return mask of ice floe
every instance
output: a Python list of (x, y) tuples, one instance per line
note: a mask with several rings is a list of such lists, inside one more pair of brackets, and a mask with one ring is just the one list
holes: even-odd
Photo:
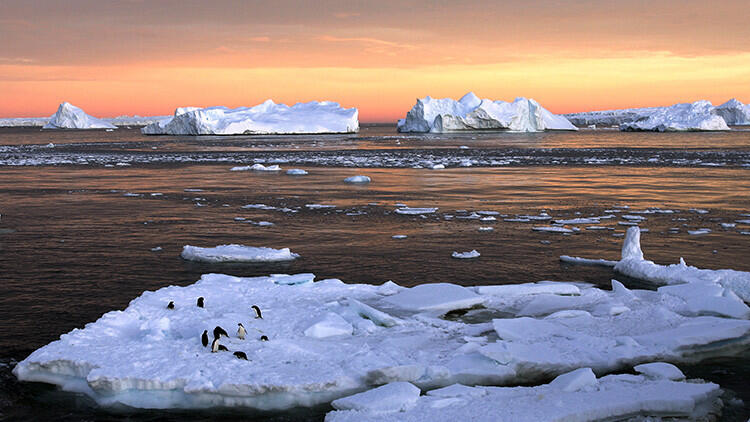
[(288, 175), (306, 175), (309, 173), (305, 170), (301, 169), (290, 169), (286, 171), (287, 176)]
[(399, 120), (397, 128), (401, 132), (430, 132), (439, 133), (472, 130), (506, 130), (524, 132), (534, 132), (548, 130), (578, 130), (565, 117), (553, 114), (545, 109), (534, 100), (521, 97), (515, 99), (512, 103), (479, 98), (471, 92), (465, 95), (458, 101), (449, 98), (439, 99), (434, 99), (429, 96), (418, 100), (414, 107), (409, 111), (404, 119)]
[(357, 184), (364, 184), (369, 183), (371, 182), (371, 178), (367, 176), (361, 175), (357, 175), (355, 176), (351, 176), (344, 179), (344, 182), (348, 183)]
[(296, 259), (299, 255), (291, 252), (289, 248), (276, 249), (264, 247), (252, 247), (234, 244), (209, 247), (210, 248), (185, 245), (180, 256), (187, 260), (212, 263), (231, 262), (269, 262), (288, 261)]
[(230, 171), (261, 171), (276, 172), (282, 170), (280, 166), (276, 165), (265, 166), (265, 165), (258, 163), (248, 166), (236, 166), (231, 168)]
[(64, 102), (59, 105), (57, 112), (51, 116), (49, 121), (43, 127), (43, 129), (114, 129), (117, 127), (107, 122), (93, 117), (87, 114), (81, 109), (67, 102)]
[(261, 104), (253, 107), (242, 107), (234, 109), (223, 107), (196, 108), (192, 107), (181, 107), (176, 110), (173, 117), (144, 127), (142, 133), (150, 135), (224, 135), (247, 134), (293, 134), (316, 133), (350, 133), (359, 131), (358, 112), (356, 108), (345, 109), (333, 102), (325, 101), (319, 102), (299, 103), (290, 107), (284, 104), (276, 104), (270, 99)]
[(453, 258), (462, 259), (467, 259), (476, 258), (480, 256), (479, 252), (475, 250), (470, 250), (472, 251), (464, 252), (459, 252), (453, 251), (452, 256)]
[(395, 210), (396, 214), (409, 215), (414, 215), (431, 214), (436, 212), (439, 208), (420, 208), (402, 207)]
[(549, 421), (642, 420), (659, 420), (663, 417), (672, 417), (684, 420), (711, 420), (721, 413), (721, 389), (714, 383), (675, 381), (668, 379), (656, 379), (643, 375), (609, 375), (597, 379), (591, 369), (583, 368), (571, 373), (561, 375), (548, 384), (534, 387), (472, 387), (456, 384), (444, 388), (432, 390), (420, 396), (417, 388), (391, 384), (340, 400), (350, 405), (344, 407), (334, 406), (335, 410), (327, 414), (325, 422), (410, 421), (452, 422), (457, 421), (493, 422), (498, 420), (525, 422)]

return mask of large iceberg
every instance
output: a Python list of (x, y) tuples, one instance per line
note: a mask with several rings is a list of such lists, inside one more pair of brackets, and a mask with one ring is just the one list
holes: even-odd
[(253, 107), (242, 107), (234, 109), (219, 106), (206, 108), (184, 107), (176, 109), (173, 117), (142, 127), (142, 133), (150, 135), (227, 135), (250, 134), (299, 134), (322, 133), (351, 133), (359, 131), (358, 112), (356, 108), (343, 109), (338, 103), (326, 101), (318, 102), (298, 103), (290, 107), (284, 104), (276, 104), (270, 99), (261, 104)]
[(397, 128), (399, 132), (428, 132), (439, 133), (461, 131), (488, 130), (505, 130), (521, 132), (535, 132), (547, 130), (578, 130), (565, 117), (553, 114), (545, 109), (534, 100), (521, 97), (515, 99), (512, 103), (478, 98), (473, 92), (469, 92), (458, 101), (449, 98), (439, 99), (434, 99), (428, 96), (422, 99), (417, 99), (417, 103), (407, 114), (405, 118), (398, 121)]
[(725, 103), (714, 107), (710, 102), (703, 100), (692, 103), (682, 103), (664, 107), (633, 108), (629, 109), (597, 111), (567, 114), (563, 115), (573, 123), (580, 126), (618, 126), (621, 130), (630, 131), (708, 131), (729, 130), (728, 125), (750, 125), (750, 105), (746, 105), (735, 99), (731, 99)]
[(116, 129), (116, 126), (105, 121), (91, 116), (87, 114), (81, 109), (67, 102), (64, 102), (60, 104), (56, 113), (52, 115), (48, 123), (43, 126), (43, 129)]
[[(750, 342), (750, 321), (730, 316), (715, 316), (712, 303), (697, 303), (689, 310), (674, 292), (630, 290), (614, 280), (612, 292), (581, 283), (538, 283), (507, 288), (469, 287), (445, 284), (423, 285), (407, 289), (390, 282), (380, 286), (345, 283), (332, 279), (315, 282), (312, 274), (243, 278), (210, 273), (188, 287), (171, 286), (141, 294), (124, 311), (111, 311), (81, 329), (76, 329), (32, 353), (12, 370), (20, 380), (53, 383), (64, 390), (85, 394), (103, 406), (124, 405), (137, 408), (186, 408), (241, 407), (279, 409), (323, 404), (389, 383), (410, 383), (424, 391), (459, 383), (467, 385), (513, 385), (542, 382), (577, 369), (550, 386), (565, 392), (596, 382), (590, 370), (600, 375), (654, 361), (688, 362), (745, 352)], [(414, 388), (401, 384), (337, 403), (338, 408), (363, 409), (369, 401), (404, 394), (403, 400), (380, 410), (406, 409), (415, 404)], [(202, 332), (212, 333), (218, 325), (230, 334), (218, 340), (230, 351), (214, 353), (202, 344)], [(553, 394), (537, 401), (548, 409), (557, 402)], [(676, 372), (657, 367), (645, 372), (654, 375)], [(627, 408), (638, 409), (640, 401), (628, 392), (624, 396), (635, 401)], [(247, 329), (243, 338), (235, 333), (240, 322)], [(232, 352), (243, 352), (248, 360), (238, 359)], [(640, 377), (633, 387), (644, 384)], [(202, 308), (195, 304), (203, 296)]]

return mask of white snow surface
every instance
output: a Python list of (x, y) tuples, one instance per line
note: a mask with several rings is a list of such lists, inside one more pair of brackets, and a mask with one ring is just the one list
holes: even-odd
[(57, 112), (51, 116), (49, 122), (43, 126), (43, 129), (117, 129), (114, 125), (86, 114), (83, 110), (67, 102), (64, 102), (59, 105)]
[[(480, 422), (510, 421), (519, 422), (571, 422), (605, 420), (627, 420), (654, 417), (658, 421), (662, 417), (675, 417), (681, 420), (709, 420), (717, 415), (722, 407), (719, 398), (721, 391), (718, 385), (712, 383), (690, 382), (679, 382), (636, 375), (610, 375), (596, 379), (590, 368), (584, 368), (577, 373), (562, 375), (549, 384), (533, 387), (470, 387), (458, 384), (428, 392), (413, 402), (409, 401), (406, 409), (394, 407), (388, 410), (382, 404), (385, 398), (382, 393), (365, 402), (372, 403), (372, 409), (362, 406), (345, 410), (335, 410), (327, 414), (325, 422), (368, 421), (435, 422), (475, 421)], [(582, 373), (586, 373), (586, 381), (590, 383), (580, 390), (567, 391), (556, 385), (560, 378), (572, 375), (579, 381)], [(405, 401), (413, 396), (404, 394), (400, 401)]]
[(253, 247), (235, 244), (221, 245), (214, 247), (200, 247), (188, 245), (184, 246), (181, 255), (182, 258), (187, 260), (212, 263), (231, 262), (266, 262), (289, 261), (296, 259), (299, 255), (291, 252), (289, 248), (276, 249), (264, 247)]
[[(551, 282), (522, 285), (501, 293), (451, 284), (423, 284), (407, 289), (390, 282), (383, 285), (345, 284), (338, 280), (312, 281), (312, 274), (244, 278), (209, 273), (194, 284), (185, 287), (171, 286), (142, 294), (121, 311), (113, 311), (33, 352), (13, 370), (19, 380), (52, 383), (67, 391), (83, 393), (105, 407), (121, 404), (138, 408), (186, 408), (241, 407), (276, 409), (322, 404), (388, 383), (408, 382), (424, 390), (459, 384), (503, 385), (536, 382), (584, 367), (598, 374), (656, 361), (688, 362), (740, 352), (750, 345), (750, 321), (686, 310), (683, 301), (672, 293), (629, 289), (614, 280), (612, 292), (581, 283), (567, 283), (557, 290)], [(552, 413), (579, 410), (579, 405), (555, 406), (559, 394), (586, 394), (593, 385), (583, 374), (575, 383), (581, 390), (568, 393), (558, 387), (542, 401), (534, 392), (534, 405)], [(231, 351), (244, 351), (250, 361), (238, 360), (230, 353), (212, 353), (199, 342), (202, 330), (212, 331), (218, 324), (233, 335), (221, 342)], [(618, 383), (611, 395), (627, 401), (630, 410), (643, 405), (643, 397), (664, 397), (649, 392), (639, 377), (637, 382)], [(508, 314), (512, 316), (472, 323), (438, 317), (454, 309), (468, 309), (468, 313)], [(248, 331), (246, 341), (235, 338), (233, 329), (241, 321)], [(649, 380), (655, 391), (671, 389), (667, 380)], [(588, 396), (580, 402), (608, 406), (608, 401)], [(672, 406), (693, 406), (691, 401), (659, 400)], [(256, 318), (251, 305), (260, 306), (264, 318)], [(496, 406), (497, 400), (482, 400), (480, 406)], [(205, 308), (195, 306), (198, 296), (205, 297)], [(524, 388), (498, 391), (543, 391)], [(601, 391), (605, 376), (593, 391)], [(269, 341), (258, 341), (261, 335), (269, 336)], [(172, 300), (176, 308), (165, 307)]]
[(564, 117), (553, 114), (545, 109), (534, 100), (521, 97), (515, 99), (512, 103), (478, 98), (473, 92), (469, 92), (457, 101), (450, 98), (434, 99), (428, 96), (422, 99), (418, 99), (414, 107), (409, 111), (404, 119), (399, 120), (397, 127), (399, 132), (426, 132), (441, 133), (472, 130), (506, 130), (520, 132), (535, 132), (547, 130), (579, 130)]
[(350, 396), (338, 399), (332, 402), (332, 406), (338, 410), (348, 410), (365, 411), (373, 413), (387, 413), (404, 411), (409, 409), (415, 405), (420, 395), (421, 390), (409, 382), (393, 382), (380, 387)]
[(351, 133), (359, 131), (358, 112), (356, 108), (344, 109), (337, 103), (328, 101), (301, 103), (290, 106), (274, 103), (271, 99), (253, 107), (243, 107), (232, 109), (220, 106), (205, 108), (185, 107), (176, 109), (173, 117), (142, 128), (142, 133), (150, 135), (227, 135), (250, 134), (299, 134), (322, 133)]

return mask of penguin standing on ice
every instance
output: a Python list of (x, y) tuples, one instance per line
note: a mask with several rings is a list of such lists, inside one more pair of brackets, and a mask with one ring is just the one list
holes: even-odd
[(221, 337), (222, 334), (228, 338), (229, 337), (227, 332), (221, 327), (217, 325), (213, 331), (214, 338), (217, 339)]
[(244, 352), (240, 351), (236, 351), (232, 354), (239, 359), (244, 360), (248, 360), (247, 356)]
[(243, 340), (245, 339), (246, 331), (242, 323), (238, 323), (238, 326), (237, 335), (239, 339)]
[(197, 299), (197, 306), (201, 308), (204, 308), (204, 296), (203, 298), (202, 296)]
[(255, 318), (263, 319), (262, 314), (260, 308), (256, 305), (254, 305), (251, 307), (254, 311), (255, 309), (255, 314), (256, 314)]
[(166, 308), (171, 310), (175, 308), (174, 302), (172, 301), (170, 301), (167, 306), (168, 307)]
[(202, 332), (201, 340), (202, 344), (204, 347), (208, 346), (208, 331), (206, 330), (204, 330), (203, 334)]
[(211, 350), (212, 353), (215, 353), (219, 351), (228, 351), (228, 349), (224, 346), (219, 343), (219, 339), (215, 338), (212, 343)]

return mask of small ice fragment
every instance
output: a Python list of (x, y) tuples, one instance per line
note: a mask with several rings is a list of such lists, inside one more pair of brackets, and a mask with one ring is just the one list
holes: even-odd
[(390, 236), (394, 239), (405, 239), (409, 236), (405, 235), (392, 235), (394, 236)]
[(403, 207), (395, 210), (396, 214), (409, 215), (415, 215), (428, 214), (435, 213), (439, 208), (419, 208)]
[(707, 228), (699, 228), (701, 229), (693, 230), (688, 230), (688, 234), (693, 235), (702, 235), (711, 233), (711, 230)]
[(308, 173), (308, 172), (302, 169), (290, 169), (286, 171), (287, 176), (288, 175), (307, 175)]
[(441, 164), (436, 164), (431, 167), (434, 170), (441, 169), (445, 169), (445, 165)]
[(485, 232), (486, 231), (492, 231), (495, 229), (492, 227), (479, 227), (478, 230), (481, 231)]
[(157, 252), (162, 250), (162, 247), (159, 246), (149, 249), (153, 252)]
[(463, 252), (453, 252), (452, 255), (453, 258), (462, 259), (467, 259), (476, 258), (480, 256), (479, 252), (475, 250), (471, 250), (473, 251)]
[(371, 178), (367, 176), (361, 175), (358, 175), (354, 176), (348, 177), (344, 179), (344, 182), (348, 183), (357, 184), (364, 184), (369, 183), (371, 182)]
[(229, 171), (268, 171), (270, 172), (281, 171), (281, 167), (277, 165), (265, 166), (259, 163), (251, 166), (240, 166), (232, 167)]

